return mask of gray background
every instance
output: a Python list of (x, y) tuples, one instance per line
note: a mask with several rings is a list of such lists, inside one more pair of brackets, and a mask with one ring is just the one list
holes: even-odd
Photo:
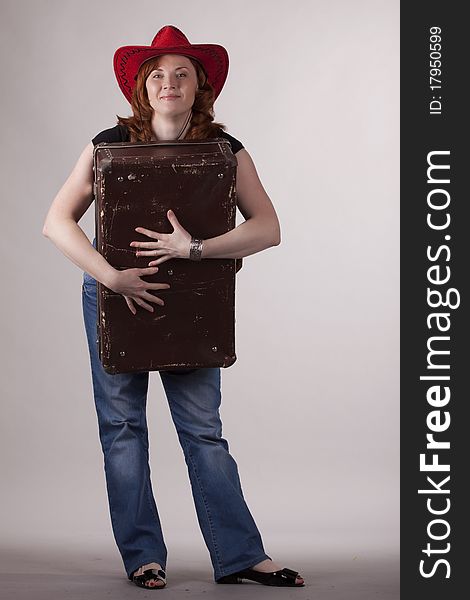
[[(193, 43), (220, 43), (230, 55), (229, 79), (215, 105), (216, 117), (246, 146), (280, 218), (282, 244), (246, 258), (237, 278), (236, 364), (222, 371), (222, 431), (238, 464), (245, 497), (261, 532), (266, 551), (278, 563), (301, 572), (308, 585), (294, 594), (304, 598), (397, 597), (399, 528), (399, 4), (398, 0), (236, 1), (204, 0), (189, 2), (56, 0), (32, 2), (7, 0), (1, 4), (2, 138), (2, 233), (0, 239), (3, 268), (2, 319), (2, 410), (0, 448), (2, 490), (1, 543), (4, 597), (27, 597), (22, 578), (49, 598), (114, 591), (120, 598), (140, 591), (127, 581), (111, 530), (81, 305), (81, 271), (40, 233), (48, 208), (85, 146), (96, 133), (117, 123), (115, 115), (128, 116), (131, 108), (117, 86), (112, 67), (113, 52), (121, 45), (147, 45), (164, 24), (177, 25)], [(152, 480), (168, 550), (168, 593), (239, 593), (231, 586), (212, 586), (212, 568), (197, 522), (187, 472), (158, 373), (150, 374), (148, 410)], [(93, 239), (94, 204), (79, 223)], [(259, 594), (274, 590), (254, 584)]]

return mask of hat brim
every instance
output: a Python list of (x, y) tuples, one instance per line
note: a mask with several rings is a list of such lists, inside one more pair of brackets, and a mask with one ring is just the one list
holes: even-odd
[(162, 48), (157, 48), (150, 46), (124, 46), (117, 49), (113, 58), (114, 71), (120, 88), (127, 100), (131, 103), (132, 93), (135, 83), (135, 79), (140, 67), (146, 60), (166, 54), (180, 54), (198, 60), (205, 69), (209, 83), (213, 86), (216, 99), (220, 93), (228, 75), (229, 61), (228, 53), (223, 46), (212, 44), (195, 44), (187, 47), (181, 46)]

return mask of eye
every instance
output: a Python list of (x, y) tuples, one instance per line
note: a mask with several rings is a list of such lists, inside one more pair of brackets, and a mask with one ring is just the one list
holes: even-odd
[(184, 77), (188, 76), (185, 74), (187, 73), (180, 73), (178, 74)]

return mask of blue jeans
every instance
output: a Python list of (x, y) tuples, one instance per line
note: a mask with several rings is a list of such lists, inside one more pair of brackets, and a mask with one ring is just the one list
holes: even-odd
[[(94, 397), (99, 427), (112, 529), (129, 580), (135, 570), (148, 562), (157, 562), (166, 570), (167, 552), (150, 479), (146, 409), (149, 372), (110, 375), (103, 369), (98, 353), (96, 281), (85, 272), (82, 288), (82, 307), (90, 358)], [(229, 452), (228, 442), (222, 436), (222, 425), (219, 413), (221, 401), (220, 368), (199, 368), (174, 371), (159, 371), (172, 417), (187, 465), (198, 521), (212, 562), (215, 580), (270, 558), (265, 552), (260, 534), (243, 496), (236, 462)]]

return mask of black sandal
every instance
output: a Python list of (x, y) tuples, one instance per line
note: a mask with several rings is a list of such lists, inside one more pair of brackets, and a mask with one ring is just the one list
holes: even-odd
[(273, 572), (262, 572), (247, 568), (235, 573), (221, 577), (215, 582), (223, 584), (234, 584), (243, 583), (243, 579), (247, 579), (255, 581), (268, 586), (278, 586), (303, 587), (305, 583), (295, 583), (299, 572), (286, 568)]
[[(134, 576), (132, 578), (133, 583), (140, 587), (143, 587), (147, 589), (161, 589), (165, 587), (166, 583), (166, 573), (161, 569), (151, 568), (144, 570), (143, 574)], [(164, 581), (164, 585), (161, 586), (159, 585), (150, 586), (145, 583), (152, 579)]]

